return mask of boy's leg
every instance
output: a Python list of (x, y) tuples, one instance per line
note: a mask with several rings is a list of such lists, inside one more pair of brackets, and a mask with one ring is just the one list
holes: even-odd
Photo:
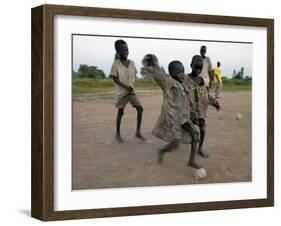
[(119, 143), (123, 143), (124, 142), (121, 136), (120, 132), (121, 120), (124, 113), (124, 109), (122, 108), (118, 109), (118, 110), (116, 122), (116, 139)]
[(201, 118), (199, 119), (198, 119), (200, 131), (200, 141), (198, 151), (198, 155), (199, 153), (202, 157), (207, 158), (208, 158), (208, 154), (202, 150), (202, 147), (203, 145), (206, 132), (206, 126), (205, 119)]
[(219, 83), (216, 83), (215, 92), (215, 98), (218, 98), (219, 96)]
[(190, 134), (192, 140), (191, 145), (191, 151), (190, 158), (188, 162), (189, 167), (190, 166), (198, 169), (202, 167), (196, 162), (195, 157), (196, 159), (196, 154), (199, 137), (199, 134), (196, 134), (195, 130), (187, 123), (186, 123), (182, 125), (182, 127), (183, 129)]
[(217, 83), (216, 85), (215, 94), (215, 98), (220, 98), (221, 96), (220, 95), (222, 87), (222, 83)]
[(135, 136), (140, 139), (143, 140), (145, 140), (145, 138), (141, 135), (140, 130), (142, 119), (143, 108), (142, 106), (138, 106), (136, 107), (137, 113), (137, 123), (136, 134)]
[(218, 96), (218, 83), (216, 83), (215, 86), (215, 98), (219, 97)]
[(173, 140), (173, 141), (169, 143), (161, 149), (158, 152), (158, 163), (161, 164), (163, 160), (164, 154), (167, 152), (169, 152), (173, 150), (173, 149), (177, 149), (181, 141), (178, 139), (177, 139)]
[(218, 98), (222, 97), (221, 96), (220, 94), (221, 94), (222, 87), (222, 83), (220, 83), (218, 89)]
[(131, 104), (135, 109), (136, 107), (137, 115), (137, 121), (136, 132), (135, 136), (140, 139), (142, 140), (146, 140), (145, 139), (141, 134), (140, 132), (141, 124), (142, 120), (143, 108), (138, 98), (135, 94), (130, 94), (130, 96), (129, 100)]
[(125, 142), (124, 141), (121, 136), (120, 129), (122, 117), (124, 114), (124, 109), (127, 103), (129, 102), (130, 97), (128, 94), (124, 96), (119, 99), (116, 104), (116, 107), (118, 110), (116, 122), (116, 138), (117, 142), (121, 143)]

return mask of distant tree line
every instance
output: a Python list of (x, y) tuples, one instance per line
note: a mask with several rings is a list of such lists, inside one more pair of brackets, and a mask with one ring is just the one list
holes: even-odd
[(105, 79), (106, 77), (106, 76), (103, 70), (99, 69), (95, 66), (90, 66), (85, 64), (81, 64), (79, 67), (78, 71), (76, 72), (73, 71), (73, 78), (86, 78), (101, 79)]
[[(77, 72), (73, 71), (72, 74), (73, 74), (73, 78), (84, 78), (101, 79), (105, 79), (106, 77), (106, 75), (103, 70), (97, 68), (99, 67), (95, 66), (90, 66), (85, 64), (81, 64)], [(239, 70), (234, 69), (232, 75), (232, 79), (245, 80), (250, 80), (252, 79), (250, 76), (244, 75), (244, 67), (240, 67), (242, 68)], [(146, 72), (145, 74), (144, 68), (141, 68), (140, 72), (144, 80), (149, 80), (152, 78), (147, 77)], [(227, 77), (222, 77), (225, 79), (227, 79)]]
[[(232, 79), (241, 80), (249, 80), (253, 79), (251, 77), (247, 75), (245, 77), (244, 72), (244, 67), (241, 67), (241, 69), (237, 71), (238, 70), (234, 69), (232, 75)], [(140, 71), (140, 73), (142, 76), (144, 80), (149, 80), (153, 78), (148, 77), (146, 73), (145, 74), (145, 69), (142, 67)], [(229, 78), (225, 76), (224, 78), (223, 76), (223, 80), (227, 80)], [(214, 70), (212, 70), (212, 73), (214, 73)]]
[(241, 67), (241, 69), (237, 71), (235, 70), (237, 69), (234, 69), (232, 75), (232, 79), (238, 79), (245, 80), (249, 80), (253, 79), (251, 77), (246, 75), (245, 77), (244, 72), (244, 67)]

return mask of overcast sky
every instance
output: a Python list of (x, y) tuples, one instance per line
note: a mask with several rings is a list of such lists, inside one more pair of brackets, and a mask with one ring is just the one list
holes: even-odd
[[(193, 55), (199, 54), (201, 45), (207, 45), (207, 53), (206, 55), (210, 57), (214, 68), (217, 61), (221, 61), (221, 67), (223, 76), (231, 77), (234, 69), (239, 70), (244, 66), (244, 75), (252, 76), (252, 55), (253, 53), (252, 44), (246, 43), (233, 43), (201, 41), (154, 39), (130, 38), (108, 37), (77, 35), (73, 35), (73, 66), (74, 71), (78, 70), (80, 64), (85, 64), (95, 66), (104, 71), (108, 77), (115, 53), (114, 42), (118, 39), (122, 39), (127, 42), (129, 50), (129, 56), (128, 58), (134, 61), (139, 72), (140, 72), (141, 65), (141, 61), (145, 54), (150, 53), (156, 54), (159, 60), (160, 65), (164, 67), (167, 72), (168, 63), (174, 60), (179, 60), (184, 64), (186, 73), (190, 72), (190, 62)], [(138, 77), (142, 76), (138, 73)]]

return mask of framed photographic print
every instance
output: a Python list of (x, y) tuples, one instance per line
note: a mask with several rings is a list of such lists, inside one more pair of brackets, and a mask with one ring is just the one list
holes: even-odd
[(43, 221), (137, 215), (272, 206), (274, 201), (274, 19), (220, 16), (70, 6), (44, 5), (32, 9), (32, 216)]

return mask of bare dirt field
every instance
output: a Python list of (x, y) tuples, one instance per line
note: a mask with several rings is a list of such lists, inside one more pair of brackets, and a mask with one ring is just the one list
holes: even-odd
[[(142, 128), (142, 133), (148, 140), (141, 141), (134, 137), (136, 122), (136, 110), (127, 104), (121, 126), (121, 133), (126, 143), (119, 144), (115, 140), (115, 123), (117, 111), (113, 104), (113, 100), (108, 98), (102, 99), (83, 97), (73, 99), (73, 126), (72, 173), (72, 186), (73, 190), (80, 189), (155, 186), (166, 185), (175, 185), (205, 183), (240, 182), (251, 181), (251, 92), (245, 91), (238, 92), (224, 92), (220, 101), (223, 111), (217, 112), (214, 108), (209, 107), (207, 122), (207, 131), (204, 148), (209, 154), (209, 158), (205, 159), (198, 155), (198, 162), (207, 170), (207, 178), (196, 181), (193, 176), (195, 170), (186, 164), (190, 154), (190, 146), (182, 144), (178, 150), (166, 154), (162, 166), (157, 163), (157, 150), (167, 143), (154, 137), (151, 132), (160, 112), (162, 101), (162, 95), (139, 96), (144, 108)], [(236, 120), (235, 115), (238, 111), (242, 116), (241, 120)]]

